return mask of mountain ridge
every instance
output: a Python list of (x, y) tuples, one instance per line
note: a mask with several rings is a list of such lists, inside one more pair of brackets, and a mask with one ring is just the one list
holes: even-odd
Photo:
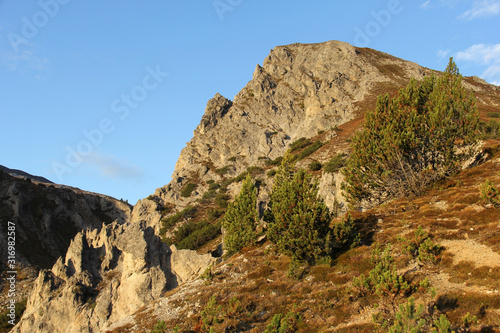
[(39, 182), (53, 184), (53, 182), (43, 177), (39, 176), (35, 176), (21, 170), (13, 169), (8, 168), (2, 165), (0, 165), (0, 170), (9, 174), (13, 176), (23, 177), (31, 179)]
[[(258, 184), (258, 206), (261, 216), (268, 203), (273, 179), (272, 172), (287, 149), (295, 144), (298, 167), (307, 167), (315, 161), (325, 165), (334, 157), (349, 152), (349, 138), (361, 127), (365, 112), (374, 107), (377, 96), (382, 93), (396, 94), (412, 77), (421, 78), (435, 71), (375, 50), (355, 47), (342, 42), (332, 41), (318, 44), (293, 44), (275, 47), (261, 65), (257, 65), (252, 78), (232, 101), (219, 94), (207, 102), (205, 112), (190, 141), (181, 152), (170, 182), (136, 204), (122, 223), (115, 222), (78, 232), (67, 251), (50, 269), (41, 272), (33, 288), (36, 292), (29, 297), (27, 311), (13, 332), (24, 332), (34, 328), (44, 332), (91, 332), (95, 330), (119, 332), (151, 330), (157, 320), (167, 320), (171, 328), (180, 322), (178, 316), (185, 316), (185, 326), (196, 327), (199, 315), (209, 302), (208, 295), (218, 295), (217, 301), (225, 306), (233, 296), (252, 313), (251, 319), (241, 319), (241, 330), (264, 329), (267, 322), (280, 311), (287, 311), (293, 297), (307, 304), (313, 304), (314, 298), (308, 298), (308, 294), (314, 294), (322, 300), (320, 307), (329, 302), (337, 303), (313, 292), (316, 288), (334, 296), (338, 291), (327, 286), (331, 283), (344, 285), (352, 275), (337, 267), (312, 267), (305, 280), (296, 282), (285, 274), (290, 260), (274, 253), (264, 238), (258, 246), (226, 260), (216, 259), (211, 255), (220, 256), (221, 235), (197, 246), (197, 252), (167, 246), (159, 240), (175, 241), (178, 230), (185, 226), (216, 225), (223, 215), (224, 207), (239, 190), (243, 174), (250, 173)], [(374, 238), (385, 243), (400, 226), (388, 207), (378, 208), (365, 212), (355, 212), (355, 220), (366, 229), (364, 246), (347, 252), (337, 260), (356, 272), (367, 273), (369, 250)], [(348, 211), (341, 192), (343, 177), (337, 170), (331, 172), (323, 170), (311, 171), (319, 180), (319, 193), (329, 207), (339, 213)], [(476, 94), (482, 119), (488, 119), (487, 113), (500, 110), (500, 89), (473, 78), (464, 78), (464, 85)], [(336, 325), (353, 326), (351, 322), (325, 318), (304, 309), (300, 313), (315, 326), (335, 331)], [(136, 292), (131, 303), (121, 285), (128, 286)], [(419, 202), (422, 211), (434, 209), (433, 204)], [(465, 179), (468, 191), (476, 186), (469, 177)], [(470, 223), (467, 219), (459, 229), (462, 233), (469, 228)], [(498, 156), (494, 143), (490, 142), (491, 155)], [(345, 313), (329, 313), (332, 317), (347, 318)], [(357, 257), (361, 264), (359, 268), (349, 262)], [(404, 201), (407, 207), (416, 206), (418, 202)], [(437, 234), (429, 220), (425, 227)], [(231, 293), (231, 288), (236, 288), (241, 294)], [(483, 166), (482, 175), (491, 169)], [(160, 261), (149, 253), (158, 253)], [(352, 311), (364, 311), (354, 305)], [(294, 290), (294, 294), (287, 294), (287, 288)], [(364, 317), (361, 324), (370, 326)], [(273, 304), (273, 297), (282, 304)], [(445, 218), (436, 213), (433, 218)], [(398, 216), (407, 216), (403, 210)]]

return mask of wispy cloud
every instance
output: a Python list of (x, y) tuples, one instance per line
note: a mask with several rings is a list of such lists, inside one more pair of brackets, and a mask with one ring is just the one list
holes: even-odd
[(97, 169), (103, 177), (108, 178), (129, 179), (141, 179), (144, 175), (144, 171), (140, 168), (130, 162), (112, 155), (104, 155), (94, 152), (84, 159), (83, 163), (88, 165), (89, 167)]
[(437, 53), (438, 58), (443, 59), (447, 57), (450, 52), (450, 50), (438, 50)]
[(481, 77), (490, 82), (496, 85), (500, 85), (500, 44), (476, 44), (463, 51), (458, 52), (456, 56), (457, 60), (468, 61), (473, 62), (479, 65), (486, 66), (486, 69), (483, 73)]
[(458, 17), (461, 19), (471, 20), (484, 17), (494, 16), (500, 14), (500, 0), (475, 0), (471, 9), (468, 10)]
[(13, 47), (8, 37), (6, 36), (4, 27), (0, 25), (0, 66), (8, 71), (23, 74), (35, 72), (35, 79), (38, 77), (42, 77), (42, 72), (48, 71), (50, 62), (48, 58), (42, 55), (35, 43), (28, 41), (22, 44), (22, 48), (17, 48)]
[(25, 73), (32, 70), (37, 71), (44, 71), (48, 69), (49, 59), (45, 57), (41, 57), (37, 56), (34, 52), (28, 50), (24, 50), (19, 52), (9, 51), (5, 51), (0, 53), (0, 59), (3, 66), (9, 71), (16, 71), (21, 73)]
[(455, 6), (460, 0), (425, 0), (420, 6), (420, 8), (424, 9), (428, 9), (438, 7), (446, 7), (451, 8)]
[(431, 3), (431, 2), (432, 1), (428, 0), (426, 1), (419, 6), (423, 9), (428, 9), (430, 7)]

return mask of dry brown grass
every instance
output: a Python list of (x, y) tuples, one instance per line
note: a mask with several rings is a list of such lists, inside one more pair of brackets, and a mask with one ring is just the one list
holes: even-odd
[[(352, 216), (362, 231), (363, 245), (339, 254), (330, 266), (325, 264), (305, 268), (303, 277), (298, 280), (287, 276), (290, 258), (276, 254), (270, 247), (270, 243), (246, 249), (241, 253), (225, 260), (213, 269), (215, 277), (172, 305), (183, 309), (180, 314), (183, 319), (167, 322), (170, 328), (178, 324), (186, 331), (193, 330), (199, 323), (201, 311), (212, 295), (216, 295), (218, 304), (225, 308), (229, 307), (229, 300), (237, 296), (242, 310), (236, 315), (226, 319), (215, 327), (216, 331), (223, 331), (228, 327), (237, 327), (243, 332), (263, 332), (275, 314), (288, 312), (294, 304), (298, 304), (298, 311), (307, 325), (300, 326), (299, 332), (372, 332), (377, 328), (370, 320), (374, 304), (391, 304), (391, 300), (372, 294), (356, 299), (349, 292), (353, 278), (362, 274), (366, 276), (373, 267), (371, 254), (376, 245), (391, 243), (396, 266), (408, 281), (416, 285), (427, 277), (446, 276), (449, 280), (441, 278), (437, 297), (429, 304), (429, 296), (423, 291), (413, 290), (413, 296), (427, 305), (436, 305), (457, 328), (467, 312), (478, 317), (477, 331), (488, 326), (491, 331), (500, 330), (500, 295), (493, 290), (500, 288), (500, 267), (475, 266), (473, 256), (469, 262), (456, 262), (452, 253), (446, 250), (439, 255), (440, 261), (435, 265), (422, 265), (403, 251), (405, 244), (399, 237), (411, 239), (420, 225), (436, 244), (445, 239), (471, 241), (487, 246), (500, 254), (500, 209), (485, 206), (480, 200), (478, 186), (487, 178), (496, 184), (500, 184), (500, 153), (497, 148), (489, 162), (465, 171), (427, 190), (420, 197), (399, 199), (365, 212), (353, 212)], [(175, 296), (175, 290), (165, 295), (171, 297)], [(193, 312), (191, 318), (187, 315), (189, 311)], [(338, 135), (346, 135), (347, 130)]]
[(478, 326), (496, 328), (497, 333), (500, 326), (500, 316), (498, 316), (498, 309), (500, 309), (500, 297), (498, 294), (494, 295), (490, 295), (474, 292), (462, 292), (460, 293), (451, 293), (443, 295), (439, 295), (436, 299), (435, 305), (440, 312), (445, 313), (451, 323), (455, 324), (457, 326), (462, 324), (462, 318), (469, 313), (478, 318)]

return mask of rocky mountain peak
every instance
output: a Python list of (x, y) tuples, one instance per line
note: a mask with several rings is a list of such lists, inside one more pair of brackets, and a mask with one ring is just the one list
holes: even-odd
[(197, 132), (203, 134), (207, 131), (215, 127), (220, 120), (229, 110), (233, 103), (228, 99), (217, 93), (213, 98), (208, 101), (205, 111), (204, 115), (202, 117), (201, 121), (196, 130), (195, 133)]
[[(220, 182), (230, 176), (236, 176), (251, 166), (263, 167), (266, 159), (271, 160), (283, 155), (292, 142), (300, 138), (312, 138), (323, 132), (322, 139), (330, 139), (338, 134), (333, 130), (360, 115), (368, 104), (373, 105), (374, 97), (382, 90), (396, 90), (407, 83), (411, 77), (420, 78), (431, 71), (413, 63), (374, 50), (357, 48), (344, 42), (332, 41), (318, 44), (294, 44), (275, 47), (264, 60), (262, 66), (257, 65), (252, 78), (235, 97), (232, 102), (218, 93), (208, 102), (203, 116), (191, 139), (181, 153), (169, 184), (157, 190), (154, 194), (163, 204), (183, 208), (197, 200), (207, 189), (207, 182), (212, 181)], [(197, 189), (188, 197), (179, 195), (188, 183), (197, 183)], [(145, 211), (146, 202), (139, 202), (135, 209)], [(156, 230), (160, 229), (160, 221), (150, 220)], [(237, 185), (228, 188), (234, 194), (237, 190)], [(226, 175), (221, 175), (221, 170), (225, 170)], [(334, 188), (321, 191), (326, 193)]]

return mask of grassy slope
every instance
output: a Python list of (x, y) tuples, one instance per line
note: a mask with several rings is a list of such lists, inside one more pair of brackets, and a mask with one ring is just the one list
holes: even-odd
[[(465, 170), (458, 175), (435, 185), (419, 197), (399, 199), (365, 212), (354, 213), (357, 222), (363, 230), (363, 245), (339, 255), (332, 266), (322, 265), (306, 268), (300, 280), (286, 276), (290, 259), (274, 254), (268, 242), (249, 249), (224, 261), (213, 269), (211, 277), (205, 281), (169, 292), (162, 304), (136, 314), (136, 319), (144, 329), (151, 329), (158, 320), (166, 320), (169, 327), (177, 325), (188, 331), (197, 329), (201, 314), (211, 296), (215, 295), (218, 303), (224, 309), (228, 309), (230, 300), (235, 297), (241, 306), (231, 315), (220, 315), (225, 321), (214, 325), (216, 332), (223, 332), (226, 327), (239, 327), (242, 331), (263, 332), (275, 314), (288, 312), (294, 303), (304, 320), (299, 325), (301, 332), (337, 331), (344, 332), (372, 332), (376, 327), (370, 318), (378, 311), (373, 304), (379, 304), (379, 308), (388, 308), (405, 301), (405, 297), (380, 297), (374, 294), (369, 294), (363, 297), (354, 297), (350, 288), (353, 279), (361, 274), (367, 274), (373, 267), (370, 258), (376, 244), (393, 244), (393, 253), (399, 273), (409, 281), (419, 281), (427, 278), (438, 293), (433, 297), (417, 288), (413, 295), (419, 302), (438, 307), (439, 313), (444, 313), (456, 328), (462, 324), (462, 318), (468, 313), (479, 318), (474, 330), (489, 328), (492, 333), (500, 330), (500, 210), (481, 201), (479, 185), (487, 179), (500, 185), (500, 153), (497, 142), (489, 141), (490, 156), (486, 162), (478, 166)], [(434, 242), (444, 246), (436, 265), (421, 265), (402, 252), (403, 244), (397, 236), (411, 238), (418, 225), (428, 232)], [(168, 314), (173, 308), (177, 309), (174, 317)]]

